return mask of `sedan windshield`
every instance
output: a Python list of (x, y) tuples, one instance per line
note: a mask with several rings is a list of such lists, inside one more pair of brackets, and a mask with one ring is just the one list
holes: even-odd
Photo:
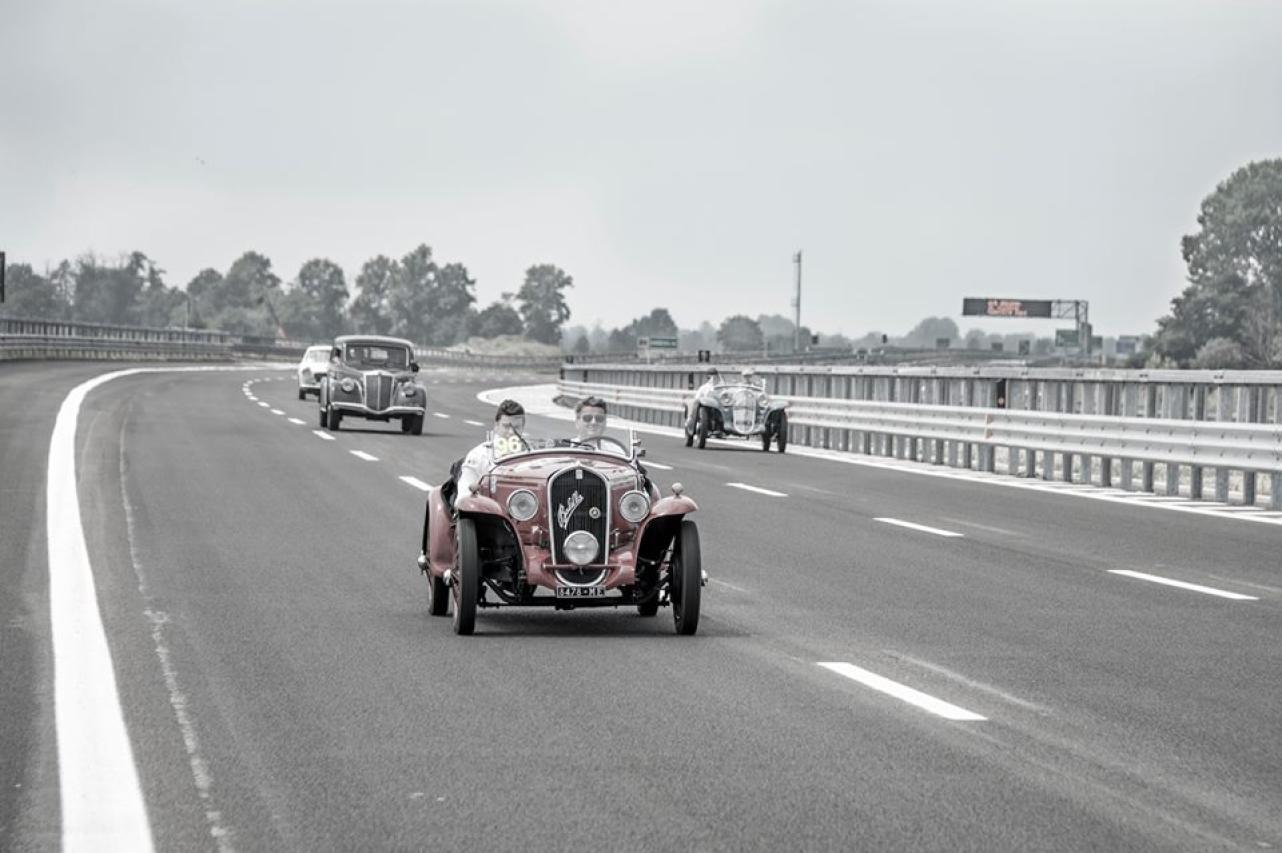
[(396, 347), (362, 344), (348, 345), (346, 361), (349, 365), (359, 368), (382, 368), (405, 369), (409, 363), (408, 351), (402, 347)]

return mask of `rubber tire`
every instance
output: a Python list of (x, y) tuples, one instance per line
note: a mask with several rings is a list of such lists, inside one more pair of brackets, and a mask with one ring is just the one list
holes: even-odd
[(675, 544), (670, 572), (669, 596), (672, 602), (676, 634), (689, 636), (697, 632), (700, 612), (702, 581), (700, 543), (696, 524), (689, 520), (683, 520)]
[(639, 617), (652, 617), (656, 615), (659, 609), (659, 601), (657, 593), (649, 602), (637, 604), (637, 609)]
[(323, 429), (327, 427), (327, 415), (326, 406), (319, 404), (320, 396), (318, 392), (318, 424)]
[(298, 398), (300, 401), (306, 399), (307, 393), (304, 389), (300, 388), (298, 390)]
[(777, 422), (776, 433), (777, 452), (784, 453), (787, 445), (787, 416), (786, 412), (780, 412)]
[(683, 425), (683, 429), (685, 442), (685, 446), (688, 448), (692, 446), (694, 441), (694, 432), (695, 426), (691, 424), (691, 420), (688, 416)]
[(710, 428), (711, 417), (710, 412), (707, 408), (701, 406), (698, 411), (696, 422), (696, 436), (697, 446), (700, 450), (705, 449)]
[(339, 431), (342, 418), (342, 413), (338, 410), (333, 408), (332, 404), (327, 407), (328, 411), (328, 415), (326, 427), (331, 431)]
[(421, 436), (423, 432), (424, 420), (423, 414), (409, 416), (407, 419), (409, 424), (408, 431), (411, 435)]
[(459, 518), (456, 530), (456, 547), (457, 551), (456, 570), (451, 586), (453, 605), (453, 631), (459, 635), (471, 635), (474, 631), (480, 580), (480, 562), (475, 523), (471, 518)]
[(433, 575), (429, 569), (427, 575), (428, 597), (428, 611), (431, 616), (438, 617), (447, 615), (450, 601), (450, 590), (443, 578)]
[(770, 450), (771, 434), (768, 421), (766, 427), (761, 434), (762, 444), (762, 451), (767, 452)]

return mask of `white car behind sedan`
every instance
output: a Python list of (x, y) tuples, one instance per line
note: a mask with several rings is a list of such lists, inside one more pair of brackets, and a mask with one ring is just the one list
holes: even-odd
[(298, 385), (298, 400), (304, 400), (309, 393), (319, 396), (319, 381), (326, 373), (331, 349), (331, 345), (318, 345), (309, 347), (305, 352), (296, 370)]

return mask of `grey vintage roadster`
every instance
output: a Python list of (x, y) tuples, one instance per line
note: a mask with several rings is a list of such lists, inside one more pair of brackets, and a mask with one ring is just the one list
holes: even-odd
[(768, 451), (773, 438), (778, 452), (785, 452), (787, 444), (787, 402), (771, 397), (762, 386), (752, 382), (733, 383), (710, 380), (698, 389), (694, 399), (688, 404), (685, 428), (685, 444), (703, 449), (709, 437), (760, 437), (763, 452)]

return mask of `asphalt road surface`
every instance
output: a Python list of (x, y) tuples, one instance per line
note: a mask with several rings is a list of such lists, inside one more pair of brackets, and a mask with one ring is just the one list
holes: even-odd
[[(746, 444), (687, 450), (675, 437), (645, 435), (651, 474), (664, 488), (678, 480), (695, 500), (708, 582), (698, 636), (676, 637), (668, 609), (648, 620), (630, 611), (481, 611), (475, 637), (455, 637), (447, 620), (426, 615), (426, 585), (415, 565), (424, 494), (483, 433), (493, 411), (476, 393), (536, 377), (424, 371), (431, 399), (423, 437), (402, 436), (397, 426), (349, 420), (331, 437), (318, 436), (316, 402), (297, 400), (291, 373), (264, 370), (126, 375), (88, 393), (75, 439), (82, 528), (150, 837), (158, 850), (1262, 850), (1282, 846), (1282, 528), (773, 453)], [(55, 412), (70, 389), (107, 368), (82, 364), (0, 366), (0, 665), (0, 848), (57, 850), (67, 830), (59, 789), (75, 768), (107, 792), (121, 785), (76, 754), (59, 759), (46, 514), (46, 477)], [(65, 713), (111, 714), (96, 701)]]

